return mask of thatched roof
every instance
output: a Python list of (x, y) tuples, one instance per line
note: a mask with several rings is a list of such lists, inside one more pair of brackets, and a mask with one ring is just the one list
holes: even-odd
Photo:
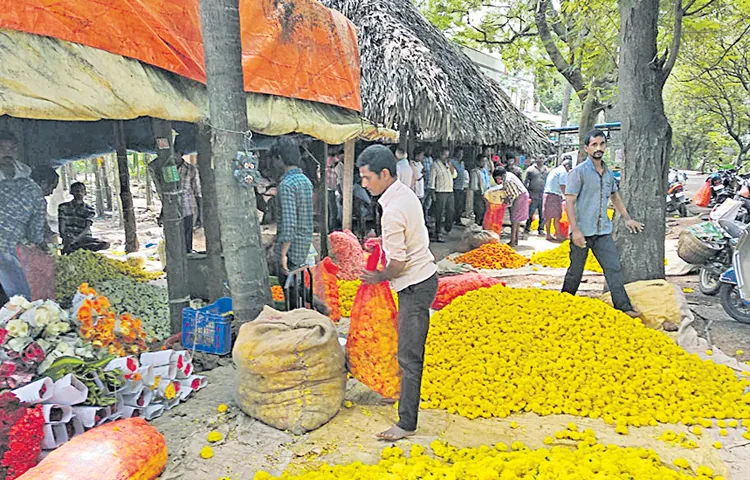
[(515, 107), (497, 82), (484, 75), (462, 51), (424, 18), (416, 7), (408, 0), (320, 0), (327, 6), (340, 11), (355, 24), (358, 30), (362, 77), (361, 88), (364, 116), (376, 122), (393, 129), (414, 128), (424, 140), (449, 139), (461, 144), (500, 144), (529, 153), (545, 151), (550, 146), (545, 133)]

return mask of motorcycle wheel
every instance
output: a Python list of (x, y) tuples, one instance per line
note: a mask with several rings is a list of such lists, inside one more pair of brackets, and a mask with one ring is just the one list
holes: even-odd
[(726, 284), (722, 284), (720, 288), (720, 301), (726, 313), (734, 319), (741, 323), (750, 324), (750, 306), (744, 304), (740, 298), (738, 289), (736, 285)]
[(701, 267), (699, 275), (699, 289), (704, 295), (713, 296), (717, 294), (722, 286), (719, 275), (717, 275), (712, 271), (705, 267)]
[(683, 216), (683, 218), (688, 216), (688, 211), (686, 205), (682, 204), (681, 204), (679, 208), (679, 213), (682, 218)]

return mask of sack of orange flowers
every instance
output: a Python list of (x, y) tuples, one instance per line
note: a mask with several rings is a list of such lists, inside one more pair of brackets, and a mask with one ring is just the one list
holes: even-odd
[[(385, 398), (397, 398), (400, 391), (400, 369), (397, 358), (398, 342), (398, 313), (388, 281), (375, 285), (363, 284), (358, 290), (352, 307), (351, 322), (346, 347), (349, 369), (354, 377)], [(365, 268), (371, 272), (376, 269), (380, 258), (380, 247), (375, 245)]]
[(467, 273), (459, 275), (439, 278), (437, 295), (432, 305), (432, 309), (439, 310), (446, 306), (456, 298), (465, 294), (470, 291), (476, 290), (482, 288), (487, 288), (500, 283), (500, 280), (480, 273)]
[(167, 446), (163, 435), (141, 418), (131, 418), (99, 426), (74, 438), (49, 454), (42, 462), (22, 475), (18, 480), (83, 479), (112, 480), (142, 479), (147, 480), (157, 478), (167, 463)]
[(330, 319), (317, 312), (305, 309), (297, 309), (290, 312), (279, 312), (266, 306), (257, 319), (241, 326), (232, 353), (237, 372), (235, 388), (237, 402), (244, 413), (278, 429), (287, 430), (297, 435), (316, 429), (330, 420), (338, 412), (344, 397), (346, 377), (344, 353), (339, 342), (335, 326)]
[(339, 268), (330, 257), (327, 257), (317, 265), (313, 271), (313, 292), (316, 297), (323, 300), (330, 310), (329, 318), (337, 323), (341, 318), (341, 314), (337, 278)]

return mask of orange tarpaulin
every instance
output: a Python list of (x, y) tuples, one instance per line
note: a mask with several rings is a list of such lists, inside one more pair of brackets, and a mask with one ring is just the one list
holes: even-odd
[[(269, 94), (335, 105), (361, 111), (361, 101), (359, 91), (360, 71), (356, 29), (342, 14), (326, 8), (314, 0), (240, 0), (245, 91)], [(85, 45), (139, 60), (205, 84), (204, 56), (199, 15), (199, 0), (0, 0), (0, 27), (56, 38)]]

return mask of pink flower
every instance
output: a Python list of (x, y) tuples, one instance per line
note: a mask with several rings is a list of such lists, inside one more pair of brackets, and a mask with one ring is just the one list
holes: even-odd
[(0, 328), (0, 345), (4, 344), (6, 338), (8, 334), (8, 331), (5, 329), (4, 328)]
[(25, 363), (40, 363), (45, 359), (45, 354), (41, 347), (35, 342), (33, 342), (27, 346), (23, 353), (22, 357)]

